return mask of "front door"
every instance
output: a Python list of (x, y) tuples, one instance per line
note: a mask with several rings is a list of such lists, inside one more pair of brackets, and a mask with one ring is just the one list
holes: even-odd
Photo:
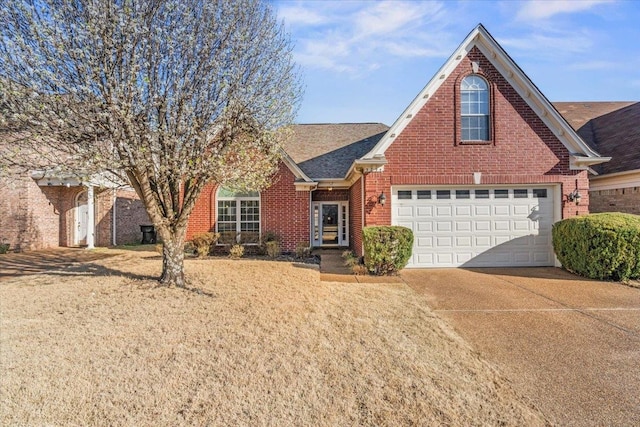
[(83, 191), (78, 194), (76, 199), (75, 218), (75, 228), (74, 245), (86, 245), (87, 243), (88, 208), (88, 204), (87, 191)]
[(348, 202), (317, 202), (313, 204), (313, 242), (314, 246), (348, 246)]

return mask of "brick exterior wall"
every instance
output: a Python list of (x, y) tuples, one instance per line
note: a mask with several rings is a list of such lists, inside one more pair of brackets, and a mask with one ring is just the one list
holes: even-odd
[(360, 178), (352, 185), (349, 191), (349, 229), (350, 237), (349, 235), (350, 248), (359, 256), (363, 256), (362, 249), (362, 214), (363, 210), (362, 201), (362, 192), (363, 178)]
[(272, 231), (282, 236), (282, 250), (290, 252), (295, 251), (296, 245), (301, 242), (310, 243), (310, 196), (309, 191), (296, 191), (294, 184), (295, 177), (285, 164), (281, 163), (279, 170), (275, 177), (273, 185), (261, 193), (261, 216), (263, 232)]
[[(15, 176), (3, 181), (0, 191), (0, 209), (3, 213), (0, 217), (0, 240), (6, 240), (12, 250), (20, 251), (42, 249), (63, 246), (73, 246), (75, 242), (76, 222), (75, 210), (76, 200), (79, 193), (86, 191), (86, 187), (40, 186), (28, 176)], [(118, 208), (120, 212), (116, 213), (118, 239), (118, 244), (131, 243), (138, 241), (141, 235), (137, 224), (150, 223), (144, 207), (133, 190), (118, 190)], [(95, 246), (110, 246), (112, 242), (112, 222), (113, 190), (95, 188), (95, 221), (96, 227)]]
[[(139, 225), (150, 225), (151, 221), (147, 213), (143, 203), (138, 197), (134, 190), (124, 190), (122, 189), (117, 191), (116, 196), (116, 244), (119, 245), (137, 243), (141, 243), (142, 235)], [(112, 212), (110, 207), (109, 215), (110, 220)], [(112, 230), (108, 235), (111, 240)], [(112, 243), (104, 243), (105, 247)]]
[[(285, 164), (281, 163), (278, 171), (273, 179), (273, 184), (267, 189), (261, 192), (260, 210), (261, 214), (261, 233), (274, 232), (282, 237), (282, 250), (286, 252), (294, 252), (297, 244), (303, 242), (308, 243), (310, 238), (310, 207), (309, 203), (310, 197), (309, 191), (296, 191), (294, 184), (295, 177)], [(197, 201), (189, 221), (187, 233), (187, 240), (193, 239), (194, 234), (201, 232), (215, 231), (216, 211), (216, 202), (215, 198), (217, 187), (209, 184)]]
[(316, 190), (312, 192), (312, 201), (349, 201), (349, 190)]
[[(423, 185), (473, 185), (473, 172), (482, 172), (481, 185), (510, 184), (559, 183), (563, 186), (561, 192), (564, 196), (578, 187), (583, 197), (579, 206), (566, 201), (563, 195), (562, 218), (588, 213), (588, 177), (586, 171), (569, 171), (569, 152), (510, 85), (481, 53), (475, 47), (445, 81), (387, 150), (385, 154), (388, 162), (383, 172), (370, 174), (365, 177), (366, 208), (366, 225), (380, 225), (389, 224), (391, 220), (391, 203), (381, 206), (374, 202), (383, 190), (389, 199), (391, 186), (416, 184)], [(472, 73), (472, 60), (479, 63), (478, 73), (489, 81), (492, 117), (491, 126), (491, 142), (484, 144), (462, 144), (460, 140), (459, 118), (460, 100), (459, 87), (461, 79)]]
[(215, 231), (216, 212), (215, 197), (218, 186), (213, 184), (207, 184), (204, 188), (200, 196), (197, 200), (189, 219), (187, 230), (187, 240), (191, 240), (195, 234)]
[(589, 192), (590, 198), (590, 211), (594, 213), (609, 212), (620, 212), (640, 215), (640, 187), (630, 187), (626, 188), (605, 190), (597, 190)]

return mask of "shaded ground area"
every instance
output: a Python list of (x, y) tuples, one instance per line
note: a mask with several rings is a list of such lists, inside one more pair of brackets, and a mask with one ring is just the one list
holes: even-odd
[(517, 391), (530, 398), (533, 403), (558, 424), (567, 426), (640, 425), (640, 302), (640, 289), (609, 282), (585, 280), (557, 268), (522, 268), (518, 269), (477, 269), (405, 270), (401, 275), (413, 289), (425, 296), (433, 311), (445, 319), (485, 358), (496, 365), (513, 383)]
[(154, 252), (121, 252), (116, 256), (79, 263), (63, 271), (52, 269), (40, 274), (5, 277), (0, 284), (0, 425), (176, 425), (545, 425), (545, 417), (519, 396), (504, 379), (424, 304), (406, 284), (372, 284), (320, 282), (318, 270), (290, 263), (254, 260), (187, 259), (186, 271), (193, 290), (158, 287), (157, 282), (143, 278), (158, 276), (162, 262)]
[(103, 250), (97, 251), (78, 248), (56, 248), (54, 249), (17, 253), (11, 253), (0, 255), (0, 280), (4, 278), (57, 271), (61, 271), (80, 264), (116, 256), (117, 252), (107, 252)]

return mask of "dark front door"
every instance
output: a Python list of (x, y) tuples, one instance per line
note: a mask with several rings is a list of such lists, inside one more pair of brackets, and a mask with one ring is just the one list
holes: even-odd
[(337, 245), (339, 242), (339, 225), (338, 221), (339, 217), (339, 204), (322, 204), (322, 245)]

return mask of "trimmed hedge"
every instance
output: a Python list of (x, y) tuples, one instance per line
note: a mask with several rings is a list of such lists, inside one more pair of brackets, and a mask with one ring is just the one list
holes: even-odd
[(569, 218), (554, 224), (552, 231), (554, 251), (565, 269), (593, 279), (623, 281), (631, 279), (640, 278), (640, 216), (636, 215), (617, 213), (603, 213)]
[(387, 275), (394, 274), (406, 266), (412, 253), (413, 242), (414, 238), (411, 229), (399, 226), (373, 226), (363, 228), (364, 263), (366, 268), (370, 274), (379, 275)]

